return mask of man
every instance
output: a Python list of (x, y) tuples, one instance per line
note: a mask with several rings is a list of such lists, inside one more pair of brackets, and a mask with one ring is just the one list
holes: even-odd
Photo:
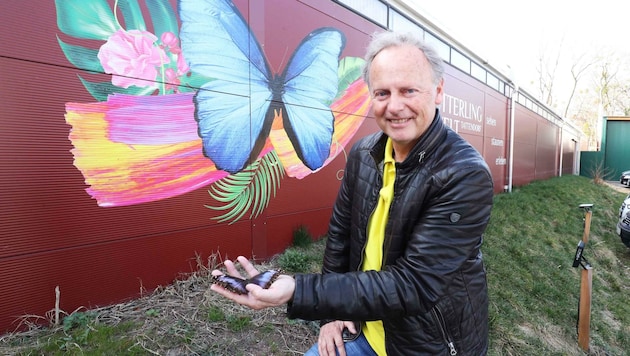
[[(352, 148), (330, 222), (322, 274), (299, 274), (293, 277), (283, 275), (268, 289), (249, 284), (247, 295), (236, 295), (214, 284), (212, 289), (240, 303), (256, 309), (288, 303), (288, 317), (323, 321), (318, 342), (307, 354), (336, 355), (401, 355), (485, 355), (488, 347), (488, 303), (486, 277), (480, 249), (492, 207), (493, 189), (491, 175), (483, 159), (474, 148), (443, 123), (438, 108), (443, 98), (443, 64), (438, 54), (413, 35), (385, 32), (375, 36), (367, 50), (364, 78), (371, 93), (373, 114), (381, 131), (363, 138)], [(258, 273), (248, 260), (240, 256), (238, 260), (251, 277)], [(344, 329), (357, 338), (344, 344), (341, 336)], [(232, 261), (225, 261), (228, 274), (238, 274)], [(352, 321), (362, 322), (358, 328)]]

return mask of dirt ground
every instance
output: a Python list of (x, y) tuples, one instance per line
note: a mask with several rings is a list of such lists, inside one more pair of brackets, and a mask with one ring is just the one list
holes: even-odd
[(630, 194), (630, 187), (625, 186), (620, 184), (620, 182), (618, 181), (606, 181), (605, 183), (609, 186), (618, 191), (625, 194)]
[[(137, 326), (123, 334), (133, 341), (133, 354), (160, 355), (257, 355), (302, 355), (317, 339), (319, 323), (314, 321), (290, 320), (286, 317), (286, 307), (271, 308), (260, 311), (254, 311), (236, 304), (209, 290), (211, 284), (210, 271), (215, 267), (203, 267), (196, 272), (148, 295), (128, 302), (91, 310), (96, 315), (95, 321), (101, 325), (116, 326), (126, 322), (132, 322)], [(48, 353), (32, 347), (48, 343), (60, 345), (66, 340), (71, 340), (61, 327), (43, 327), (32, 324), (25, 318), (24, 323), (31, 329), (23, 332), (0, 335), (0, 355), (43, 355)], [(84, 345), (66, 341), (64, 354), (75, 355), (98, 354), (91, 351), (89, 343)], [(260, 270), (278, 268), (271, 265), (258, 265)], [(88, 312), (85, 308), (74, 312)], [(216, 266), (213, 261), (206, 266)]]

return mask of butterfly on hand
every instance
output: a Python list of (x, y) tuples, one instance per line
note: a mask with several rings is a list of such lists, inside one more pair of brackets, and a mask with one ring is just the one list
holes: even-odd
[(334, 128), (334, 116), (329, 106), (337, 94), (339, 57), (345, 45), (345, 36), (335, 28), (320, 28), (307, 35), (297, 47), (284, 70), (279, 74), (273, 73), (260, 45), (240, 12), (230, 0), (179, 0), (179, 13), (182, 24), (180, 34), (183, 53), (192, 71), (211, 79), (201, 86), (194, 98), (195, 116), (205, 155), (213, 161), (217, 168), (232, 173), (238, 172), (257, 159), (265, 146), (275, 119), (282, 116), (282, 125), (297, 155), (304, 165), (313, 170), (322, 167), (329, 156)]
[(248, 279), (245, 279), (228, 275), (213, 275), (212, 277), (213, 283), (217, 284), (230, 291), (237, 294), (248, 294), (246, 287), (247, 284), (255, 284), (267, 290), (280, 275), (283, 271), (279, 270), (268, 270)]

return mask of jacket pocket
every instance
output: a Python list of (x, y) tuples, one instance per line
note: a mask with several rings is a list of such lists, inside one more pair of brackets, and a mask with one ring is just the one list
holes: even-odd
[(438, 329), (441, 334), (444, 341), (449, 350), (450, 356), (454, 356), (458, 353), (452, 338), (449, 332), (447, 327), (442, 313), (438, 306), (436, 306), (430, 311), (433, 317)]
[(354, 341), (355, 340), (361, 335), (362, 331), (362, 323), (357, 321), (353, 321), (356, 330), (358, 331), (354, 334), (350, 333), (350, 331), (346, 328), (343, 329), (342, 334), (342, 338), (344, 342)]

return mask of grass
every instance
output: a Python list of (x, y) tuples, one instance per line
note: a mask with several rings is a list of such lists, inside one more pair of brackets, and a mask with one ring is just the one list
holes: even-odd
[(589, 241), (583, 253), (593, 267), (590, 337), (590, 353), (600, 355), (623, 355), (630, 347), (630, 305), (627, 297), (630, 290), (630, 251), (621, 242), (615, 231), (619, 207), (625, 195), (603, 184), (595, 184), (585, 177), (565, 176), (531, 184), (515, 190), (512, 195), (496, 195), (491, 221), (485, 237), (484, 252), (488, 275), (491, 306), (491, 339), (492, 353), (498, 355), (531, 354), (560, 355), (580, 355), (577, 345), (577, 320), (580, 290), (581, 268), (571, 268), (576, 247), (584, 232), (584, 213), (578, 206), (583, 203), (593, 203), (593, 209)]
[[(490, 355), (625, 355), (630, 348), (630, 250), (623, 245), (614, 231), (619, 207), (625, 194), (583, 177), (566, 176), (533, 183), (516, 189), (510, 194), (497, 195), (483, 249), (488, 275), (490, 302)], [(0, 336), (0, 354), (29, 355), (144, 355), (161, 354), (212, 355), (299, 355), (317, 339), (317, 323), (286, 319), (283, 308), (273, 308), (262, 311), (251, 311), (234, 304), (207, 290), (210, 283), (209, 270), (219, 264), (215, 260), (199, 263), (199, 272), (156, 291), (152, 295), (126, 303), (95, 310), (74, 312), (65, 318), (63, 326), (43, 328), (33, 325), (30, 331)], [(573, 255), (584, 230), (584, 213), (578, 206), (583, 203), (593, 203), (589, 241), (583, 253), (593, 267), (592, 298), (589, 353), (584, 352), (577, 344), (577, 323), (581, 268), (572, 268)], [(280, 267), (289, 273), (318, 271), (322, 259), (325, 240), (312, 238), (304, 226), (295, 231), (293, 246), (272, 261), (260, 265), (261, 269)]]

